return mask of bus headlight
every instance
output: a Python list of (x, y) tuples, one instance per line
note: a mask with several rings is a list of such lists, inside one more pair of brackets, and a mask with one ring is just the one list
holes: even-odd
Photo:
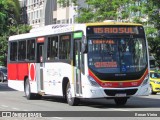
[(99, 87), (99, 84), (90, 76), (88, 76), (89, 81), (92, 86)]
[(147, 75), (144, 80), (142, 84), (143, 86), (149, 83), (149, 75)]

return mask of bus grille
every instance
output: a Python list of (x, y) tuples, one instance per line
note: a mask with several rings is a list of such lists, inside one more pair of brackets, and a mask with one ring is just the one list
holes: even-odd
[(122, 93), (126, 93), (126, 95), (134, 95), (137, 91), (139, 89), (126, 89), (124, 90), (105, 90), (103, 91), (107, 94), (106, 95), (110, 96), (114, 96), (119, 93), (119, 94)]

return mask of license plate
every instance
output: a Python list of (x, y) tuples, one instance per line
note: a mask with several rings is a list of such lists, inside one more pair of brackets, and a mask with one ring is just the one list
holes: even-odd
[(126, 97), (126, 93), (118, 93), (114, 95), (117, 97)]

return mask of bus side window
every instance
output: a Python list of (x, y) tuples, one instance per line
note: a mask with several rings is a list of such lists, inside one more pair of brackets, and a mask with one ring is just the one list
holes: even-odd
[(18, 46), (17, 42), (11, 42), (10, 45), (10, 61), (17, 61), (17, 50)]
[(20, 61), (24, 61), (26, 58), (26, 40), (22, 40), (24, 41), (19, 41), (18, 52), (18, 60)]
[(70, 55), (71, 43), (71, 35), (69, 34), (70, 35), (66, 35), (60, 36), (59, 49), (59, 59), (70, 59)]
[(27, 40), (27, 60), (26, 58), (27, 62), (29, 60), (35, 60), (35, 40), (33, 39), (31, 40)]
[(52, 37), (49, 37), (48, 39), (47, 52), (47, 60), (55, 60), (58, 56), (57, 57), (58, 53), (58, 37), (56, 36)]

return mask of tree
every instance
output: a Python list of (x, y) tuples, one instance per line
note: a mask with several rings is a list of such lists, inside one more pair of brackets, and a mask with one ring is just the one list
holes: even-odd
[(7, 31), (7, 26), (8, 26), (14, 23), (18, 24), (20, 20), (20, 8), (19, 1), (17, 0), (0, 0), (0, 35), (4, 33), (3, 32)]
[[(105, 20), (111, 20), (128, 21), (137, 22), (141, 23), (141, 18), (143, 18), (146, 10), (146, 6), (147, 2), (143, 0), (120, 0), (122, 1), (116, 0), (82, 0), (86, 5), (85, 7), (80, 5), (79, 2), (81, 0), (71, 0), (74, 4), (78, 6), (78, 10), (76, 11), (78, 15), (76, 19), (78, 23), (93, 22), (101, 22)], [(68, 5), (69, 0), (58, 0), (59, 4), (60, 4), (65, 7), (66, 5), (67, 3)]]
[(19, 34), (28, 33), (30, 30), (31, 28), (32, 27), (24, 24), (20, 24), (18, 25), (14, 26), (16, 25), (12, 26), (10, 26), (9, 29), (8, 33), (11, 37), (11, 35), (15, 35)]
[(150, 53), (154, 55), (157, 60), (160, 60), (160, 51), (159, 53), (160, 49), (160, 0), (147, 0), (148, 4), (146, 5), (148, 16), (148, 23), (149, 27), (146, 29), (147, 37), (150, 48)]
[(31, 27), (27, 25), (19, 24), (21, 23), (20, 18), (20, 9), (19, 0), (0, 0), (0, 65), (6, 65), (6, 61), (7, 47), (8, 40), (9, 36), (23, 33), (30, 32), (28, 31), (32, 28)]
[(118, 9), (127, 2), (129, 1), (127, 0), (120, 0), (122, 1), (112, 0), (86, 0), (85, 3), (89, 6), (84, 8), (83, 7), (79, 9), (78, 10), (77, 22), (83, 23), (86, 22), (101, 22), (105, 20), (117, 20), (118, 16)]
[(6, 5), (6, 1), (5, 0), (1, 0), (0, 3), (0, 36), (1, 34), (2, 33), (5, 26), (4, 26), (6, 22), (7, 15), (6, 12), (7, 6)]

